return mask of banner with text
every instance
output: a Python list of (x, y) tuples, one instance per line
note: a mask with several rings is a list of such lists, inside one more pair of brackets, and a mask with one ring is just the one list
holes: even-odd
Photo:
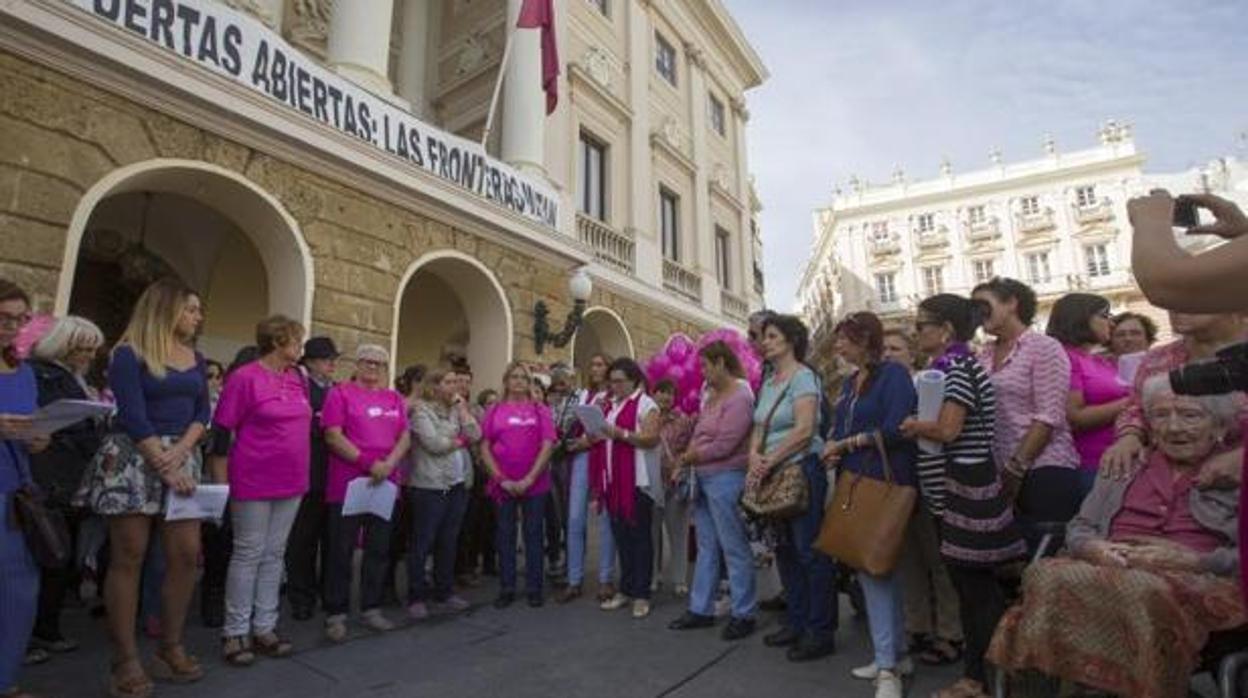
[(405, 111), (314, 62), (257, 19), (211, 0), (66, 0), (99, 18), (180, 55), (195, 63), (265, 95), (324, 124), (405, 160), (410, 164), (547, 227), (557, 228), (559, 199), (547, 186), (523, 175), (486, 154), (481, 145), (425, 124)]

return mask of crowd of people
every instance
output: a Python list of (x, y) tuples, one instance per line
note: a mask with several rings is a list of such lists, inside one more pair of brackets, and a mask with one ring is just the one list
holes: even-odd
[[(110, 695), (129, 698), (152, 694), (154, 679), (183, 683), (200, 680), (205, 667), (183, 648), (184, 629), (198, 582), (202, 623), (220, 629), (222, 661), (236, 667), (295, 651), (280, 629), (283, 596), (296, 622), (322, 612), (327, 641), (348, 640), (355, 553), (360, 548), (358, 623), (377, 633), (400, 626), (386, 609), (401, 598), (411, 621), (466, 611), (465, 589), (496, 573), (500, 611), (518, 600), (521, 550), (526, 604), (573, 603), (585, 595), (590, 522), (598, 529), (596, 603), (644, 620), (663, 584), (688, 602), (667, 627), (689, 632), (722, 624), (721, 638), (738, 642), (754, 633), (761, 607), (783, 607), (778, 628), (762, 639), (797, 663), (833, 654), (845, 579), (861, 590), (874, 659), (851, 674), (873, 682), (879, 698), (898, 698), (917, 664), (962, 664), (964, 676), (937, 697), (974, 698), (989, 695), (989, 667), (1034, 671), (1121, 696), (1182, 696), (1207, 641), (1248, 621), (1238, 586), (1241, 431), (1248, 409), (1243, 393), (1195, 397), (1174, 392), (1167, 373), (1245, 339), (1241, 315), (1170, 313), (1177, 340), (1159, 347), (1153, 321), (1132, 312), (1113, 316), (1108, 298), (1072, 292), (1055, 302), (1043, 332), (1035, 328), (1037, 294), (1022, 282), (1000, 277), (977, 286), (969, 297), (941, 293), (919, 302), (913, 328), (887, 329), (873, 312), (850, 312), (832, 331), (839, 370), (822, 375), (811, 367), (809, 330), (797, 317), (763, 311), (751, 317), (748, 341), (765, 366), (760, 386), (751, 386), (739, 356), (721, 340), (697, 350), (704, 383), (697, 413), (680, 411), (673, 381), (650, 383), (634, 359), (592, 356), (581, 385), (569, 365), (508, 364), (498, 387), (471, 394), (475, 376), (463, 358), (404, 369), (390, 387), (391, 357), (380, 345), (360, 344), (344, 368), (334, 342), (279, 314), (259, 321), (252, 344), (225, 367), (194, 349), (204, 313), (198, 295), (176, 281), (160, 280), (143, 292), (121, 337), (110, 347), (90, 319), (64, 316), (20, 359), (14, 342), (33, 311), (26, 293), (0, 279), (0, 519), (8, 521), (20, 493), (34, 493), (68, 524), (77, 550), (71, 565), (40, 567), (21, 528), (0, 525), (0, 691), (15, 698), (19, 667), (77, 648), (58, 622), (67, 597), (99, 587), (112, 643)], [(896, 564), (869, 572), (837, 562), (822, 543), (835, 483), (864, 479), (917, 490)], [(29, 416), (40, 406), (65, 398), (114, 402), (116, 415), (41, 435)], [(230, 502), (221, 520), (165, 520), (167, 503), (205, 483), (228, 484)], [(343, 512), (347, 491), (361, 483), (397, 492), (392, 516)], [(760, 500), (784, 475), (785, 486), (802, 490), (801, 505), (776, 515), (746, 514), (742, 497)], [(944, 393), (937, 411), (919, 418), (916, 373), (938, 372)], [(772, 558), (783, 589), (780, 598), (759, 603), (759, 578)], [(159, 638), (152, 661), (141, 662), (138, 632)], [(597, 405), (606, 425), (591, 430), (579, 415)], [(92, 369), (101, 354), (108, 360), (102, 380)], [(396, 589), (396, 569), (406, 569), (406, 589)]]

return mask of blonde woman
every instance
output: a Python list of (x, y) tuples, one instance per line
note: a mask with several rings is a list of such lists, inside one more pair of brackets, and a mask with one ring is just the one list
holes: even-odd
[[(100, 329), (90, 321), (76, 316), (67, 316), (57, 321), (48, 333), (35, 345), (29, 364), (34, 372), (38, 391), (38, 405), (43, 406), (62, 399), (86, 400), (97, 398), (96, 391), (86, 384), (85, 378), (104, 339)], [(82, 510), (71, 506), (72, 495), (81, 481), (86, 467), (100, 446), (103, 426), (101, 421), (92, 419), (74, 424), (54, 434), (47, 450), (30, 458), (33, 478), (47, 497), (49, 505), (61, 511), (73, 530), (83, 520)], [(77, 649), (78, 643), (61, 635), (60, 616), (65, 594), (73, 577), (72, 569), (55, 570), (44, 567), (41, 571), (40, 593), (36, 624), (32, 636), (32, 651), (62, 653)]]
[(89, 467), (78, 500), (108, 521), (111, 558), (104, 592), (115, 654), (111, 675), (110, 695), (125, 698), (150, 695), (153, 687), (138, 656), (135, 627), (142, 564), (154, 527), (159, 532), (167, 559), (162, 598), (163, 635), (153, 666), (156, 678), (181, 683), (197, 681), (204, 675), (199, 663), (186, 652), (181, 643), (186, 613), (193, 592), (200, 541), (199, 520), (160, 521), (168, 490), (184, 496), (193, 493), (200, 476), (202, 457), (198, 444), (210, 420), (204, 357), (193, 349), (193, 340), (204, 318), (200, 298), (177, 280), (160, 280), (148, 287), (136, 303), (131, 320), (114, 350), (108, 372), (109, 385), (117, 400), (116, 426)]

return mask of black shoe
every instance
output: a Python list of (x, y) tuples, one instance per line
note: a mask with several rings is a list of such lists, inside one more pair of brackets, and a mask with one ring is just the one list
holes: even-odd
[(784, 647), (796, 645), (801, 638), (799, 633), (786, 626), (764, 637), (764, 644), (769, 647)]
[(741, 618), (732, 618), (721, 634), (722, 639), (729, 642), (743, 639), (753, 634), (755, 627), (755, 622), (753, 619)]
[(535, 594), (533, 595), (529, 595), (527, 601), (529, 607), (536, 608), (542, 607), (544, 604), (544, 597), (540, 594)]
[(314, 616), (314, 610), (312, 606), (304, 605), (296, 605), (292, 607), (292, 617), (297, 621), (306, 621), (310, 619)]
[(688, 630), (712, 627), (715, 621), (714, 616), (698, 614), (687, 610), (683, 615), (670, 622), (667, 627), (671, 630)]
[(502, 592), (493, 604), (496, 609), (505, 609), (514, 603), (516, 596), (514, 592)]
[(777, 596), (763, 601), (758, 604), (760, 610), (770, 612), (782, 612), (787, 610), (787, 602), (783, 594), (778, 594)]
[(787, 659), (792, 662), (804, 662), (811, 661), (835, 654), (835, 643), (831, 640), (818, 642), (803, 638), (799, 643), (789, 648), (786, 654)]

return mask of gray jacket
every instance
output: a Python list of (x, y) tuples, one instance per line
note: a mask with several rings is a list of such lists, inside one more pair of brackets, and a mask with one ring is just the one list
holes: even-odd
[(445, 490), (460, 482), (471, 484), (472, 457), (465, 444), (478, 443), (482, 435), (480, 427), (475, 420), (461, 421), (460, 410), (448, 409), (439, 404), (426, 401), (421, 403), (415, 411), (411, 423), (413, 442), (413, 466), (408, 479), (409, 486), (425, 489)]
[[(1204, 490), (1193, 488), (1190, 492), (1189, 506), (1193, 517), (1200, 525), (1230, 542), (1203, 557), (1202, 566), (1205, 571), (1221, 576), (1232, 576), (1238, 571), (1238, 503), (1239, 493), (1237, 489), (1216, 489)], [(1077, 516), (1068, 524), (1066, 538), (1068, 550), (1078, 556), (1082, 548), (1095, 541), (1108, 539), (1111, 522), (1122, 508), (1126, 490), (1133, 480), (1122, 481), (1098, 476), (1093, 489), (1085, 499)]]

